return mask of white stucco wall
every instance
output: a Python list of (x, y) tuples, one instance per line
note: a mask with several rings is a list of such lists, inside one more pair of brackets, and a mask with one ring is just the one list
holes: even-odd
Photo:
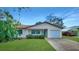
[(26, 36), (27, 34), (28, 36), (28, 30), (24, 29), (22, 29), (22, 34), (20, 35), (18, 35), (18, 37), (25, 38)]
[(50, 25), (46, 23), (44, 23), (39, 25), (38, 25), (28, 28), (28, 31), (27, 29), (23, 29), (23, 32), (21, 36), (19, 37), (26, 37), (26, 35), (31, 34), (31, 29), (47, 29), (48, 30), (47, 33), (48, 31), (47, 35), (48, 33), (47, 37), (50, 38), (51, 34), (50, 33), (51, 30), (55, 30), (60, 31), (60, 37), (58, 38), (62, 38), (62, 32), (60, 28)]
[(61, 32), (60, 33), (59, 38), (62, 38), (62, 32), (60, 28), (50, 25), (46, 23), (44, 23), (30, 28), (28, 29), (47, 29), (48, 30), (47, 33), (48, 31), (47, 36), (48, 38), (52, 38), (50, 33), (51, 31), (52, 30)]

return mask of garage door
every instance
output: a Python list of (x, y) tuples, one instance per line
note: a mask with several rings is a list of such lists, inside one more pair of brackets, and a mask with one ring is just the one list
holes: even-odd
[(53, 31), (50, 31), (50, 38), (60, 38), (60, 31), (55, 30), (51, 30)]

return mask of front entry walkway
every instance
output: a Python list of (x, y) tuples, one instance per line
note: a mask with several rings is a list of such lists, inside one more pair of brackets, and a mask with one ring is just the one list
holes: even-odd
[(49, 43), (50, 44), (58, 51), (79, 51), (79, 43), (68, 39), (47, 39), (47, 40)]

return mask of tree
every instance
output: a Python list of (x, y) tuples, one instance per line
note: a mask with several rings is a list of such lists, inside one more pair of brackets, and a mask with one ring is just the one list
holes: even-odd
[(17, 11), (18, 13), (18, 17), (20, 18), (18, 18), (20, 21), (21, 17), (21, 13), (22, 15), (21, 11), (29, 11), (27, 10), (31, 8), (27, 7), (18, 7), (13, 9), (15, 10), (13, 11)]
[[(4, 18), (2, 19), (0, 19), (0, 41), (4, 41), (13, 40), (13, 37), (14, 39), (17, 35), (16, 25), (20, 22), (18, 22), (16, 21), (15, 23), (15, 19), (14, 21), (13, 16), (7, 11), (8, 12), (4, 11), (3, 10)], [(5, 21), (4, 19), (5, 17)]]
[(35, 23), (37, 24), (41, 24), (43, 22), (38, 21), (40, 22)]
[(6, 28), (4, 25), (5, 25), (5, 21), (0, 20), (0, 42), (4, 40), (5, 36), (4, 30), (5, 32)]
[(53, 24), (63, 27), (64, 26), (63, 23), (63, 19), (59, 17), (51, 15), (50, 13), (46, 18), (46, 22), (51, 22), (49, 23)]
[(4, 12), (6, 19), (6, 28), (7, 26), (5, 33), (6, 31), (6, 38), (9, 39), (15, 38), (14, 37), (16, 34), (16, 27), (14, 23), (12, 15), (8, 12)]
[[(11, 15), (9, 11), (4, 8), (0, 9), (0, 41), (4, 41), (13, 40), (13, 38), (17, 37), (17, 31), (16, 27), (17, 25), (21, 25), (22, 24), (18, 21), (14, 20), (13, 16)], [(20, 20), (21, 10), (25, 10), (26, 9), (27, 10), (29, 8), (21, 7), (17, 7), (19, 8), (14, 8), (12, 9), (17, 11), (19, 16), (19, 20)]]

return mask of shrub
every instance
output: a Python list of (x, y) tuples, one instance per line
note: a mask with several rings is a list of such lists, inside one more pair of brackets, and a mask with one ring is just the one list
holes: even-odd
[(44, 35), (27, 35), (26, 38), (29, 39), (44, 39)]

